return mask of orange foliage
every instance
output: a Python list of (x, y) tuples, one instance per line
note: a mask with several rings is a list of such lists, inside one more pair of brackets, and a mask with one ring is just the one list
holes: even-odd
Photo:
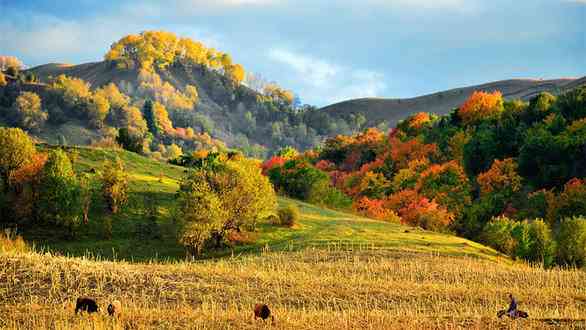
[(431, 122), (431, 118), (429, 114), (425, 112), (420, 112), (408, 118), (408, 127), (412, 129), (417, 129), (415, 130), (421, 129), (424, 125), (429, 123)]
[(315, 165), (315, 167), (323, 171), (329, 172), (335, 169), (335, 164), (327, 160), (319, 160)]
[(413, 201), (406, 207), (401, 209), (399, 212), (403, 223), (415, 226), (419, 226), (425, 229), (434, 230), (443, 228), (449, 225), (454, 219), (454, 215), (434, 201), (424, 197)]
[(432, 165), (420, 175), (416, 185), (416, 190), (422, 195), (435, 200), (442, 205), (446, 207), (451, 211), (459, 214), (463, 211), (464, 207), (471, 203), (471, 198), (469, 192), (469, 185), (468, 178), (465, 173), (463, 168), (459, 165), (457, 161), (451, 161), (441, 164), (436, 164)]
[(267, 160), (261, 165), (262, 171), (262, 172), (265, 176), (267, 174), (269, 170), (277, 166), (281, 167), (285, 164), (286, 160), (285, 158), (278, 156), (273, 156), (273, 157)]
[(416, 190), (410, 189), (406, 189), (398, 192), (394, 193), (387, 197), (385, 204), (386, 207), (397, 212), (402, 209), (406, 208), (412, 201), (420, 199), (419, 195)]
[(488, 171), (480, 174), (477, 178), (477, 181), (480, 186), (481, 194), (488, 194), (496, 191), (500, 191), (505, 189), (509, 189), (513, 192), (519, 191), (521, 187), (521, 176), (517, 172), (517, 164), (511, 157), (503, 160), (495, 160)]
[(32, 182), (37, 182), (40, 174), (49, 156), (45, 153), (36, 153), (32, 158), (31, 162), (24, 166), (11, 173), (10, 179), (10, 186), (16, 186), (21, 185)]
[(436, 144), (425, 144), (417, 139), (412, 139), (404, 142), (396, 138), (390, 138), (391, 152), (391, 157), (394, 162), (397, 169), (407, 168), (408, 162), (414, 160), (428, 158), (437, 154), (438, 149)]
[(387, 209), (384, 205), (384, 201), (379, 199), (370, 199), (367, 197), (363, 197), (354, 202), (352, 206), (354, 210), (360, 214), (368, 217), (382, 220), (393, 221), (398, 221), (399, 219), (396, 213), (391, 210)]
[(480, 91), (475, 91), (460, 107), (458, 113), (465, 124), (473, 124), (486, 119), (492, 119), (497, 118), (504, 109), (503, 106), (503, 99), (500, 91), (494, 91), (493, 93), (489, 93)]

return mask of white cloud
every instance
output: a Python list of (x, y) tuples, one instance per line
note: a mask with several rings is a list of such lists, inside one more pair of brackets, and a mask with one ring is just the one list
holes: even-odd
[(281, 65), (283, 73), (288, 77), (287, 82), (292, 85), (287, 87), (294, 89), (306, 102), (324, 105), (354, 98), (380, 96), (386, 88), (383, 74), (370, 70), (350, 68), (310, 56), (279, 48), (273, 48), (268, 51), (267, 57)]

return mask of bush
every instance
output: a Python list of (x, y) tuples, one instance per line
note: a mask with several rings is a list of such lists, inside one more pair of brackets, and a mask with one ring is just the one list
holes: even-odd
[(125, 205), (128, 199), (128, 175), (124, 168), (123, 162), (118, 157), (115, 162), (106, 161), (103, 168), (102, 177), (102, 194), (108, 206), (109, 211), (114, 214), (118, 212), (119, 208)]
[(300, 213), (299, 209), (295, 206), (294, 205), (290, 205), (284, 208), (280, 209), (279, 209), (278, 213), (279, 219), (279, 223), (284, 226), (291, 227), (293, 227), (299, 221), (300, 217)]
[(508, 255), (512, 256), (517, 247), (517, 242), (511, 233), (514, 225), (513, 221), (504, 216), (494, 218), (484, 226), (483, 232), (481, 236), (482, 241), (495, 249)]
[(558, 263), (580, 267), (586, 265), (586, 217), (579, 217), (567, 218), (561, 221), (557, 237), (558, 246), (557, 255), (557, 259)]
[(531, 224), (529, 230), (531, 245), (530, 253), (528, 255), (529, 260), (543, 263), (544, 266), (549, 266), (553, 264), (555, 252), (555, 243), (553, 239), (551, 230), (545, 221), (541, 219), (535, 219)]

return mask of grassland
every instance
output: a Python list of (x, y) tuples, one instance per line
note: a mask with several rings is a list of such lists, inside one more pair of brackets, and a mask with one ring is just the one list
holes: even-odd
[[(69, 149), (76, 152), (75, 168), (79, 172), (99, 170), (105, 160), (114, 160), (117, 155), (124, 161), (130, 180), (130, 195), (129, 204), (120, 214), (112, 216), (105, 214), (103, 205), (96, 203), (90, 216), (90, 223), (81, 227), (79, 237), (72, 241), (63, 239), (59, 232), (46, 228), (25, 232), (25, 239), (35, 242), (37, 248), (66, 255), (81, 256), (89, 254), (107, 259), (150, 260), (154, 258), (181, 260), (185, 254), (183, 248), (177, 244), (174, 208), (178, 183), (186, 169), (143, 157), (127, 151), (77, 147)], [(301, 220), (293, 229), (262, 222), (255, 233), (250, 234), (247, 241), (228, 250), (216, 252), (209, 255), (215, 257), (229, 254), (254, 253), (265, 250), (288, 251), (312, 247), (337, 245), (349, 249), (380, 249), (407, 252), (431, 252), (452, 255), (471, 255), (483, 258), (508, 260), (493, 250), (480, 244), (450, 235), (441, 234), (395, 224), (372, 220), (347, 213), (324, 209), (313, 205), (286, 198), (279, 197), (280, 206), (295, 204), (301, 210)], [(137, 231), (138, 226), (146, 223), (145, 206), (154, 201), (158, 207), (158, 224), (162, 239), (143, 238)], [(103, 219), (108, 216), (112, 217), (113, 239), (103, 239)]]

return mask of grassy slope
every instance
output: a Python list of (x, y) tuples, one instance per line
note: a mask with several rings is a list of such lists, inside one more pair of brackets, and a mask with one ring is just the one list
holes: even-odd
[[(105, 159), (113, 160), (117, 153), (125, 163), (130, 177), (130, 204), (121, 214), (113, 217), (113, 240), (95, 239), (102, 236), (103, 206), (99, 205), (93, 210), (89, 225), (82, 228), (80, 238), (74, 241), (67, 241), (59, 239), (48, 239), (45, 230), (27, 234), (27, 239), (36, 241), (37, 245), (66, 254), (83, 255), (87, 252), (107, 258), (115, 256), (119, 258), (143, 260), (155, 257), (181, 259), (185, 252), (176, 242), (173, 220), (174, 195), (178, 188), (178, 181), (184, 174), (185, 169), (149, 159), (130, 152), (85, 148), (75, 148), (80, 153), (75, 164), (78, 171), (87, 171), (93, 168), (100, 169)], [(286, 228), (265, 223), (260, 224), (257, 232), (252, 235), (257, 240), (253, 243), (235, 246), (233, 250), (224, 253), (256, 252), (268, 248), (274, 250), (287, 250), (303, 248), (309, 246), (320, 246), (343, 245), (347, 248), (387, 249), (401, 251), (435, 252), (453, 255), (471, 255), (493, 259), (499, 257), (495, 251), (479, 244), (454, 236), (425, 231), (396, 224), (372, 220), (341, 212), (321, 208), (305, 203), (285, 198), (279, 198), (279, 205), (296, 204), (301, 210), (301, 222), (293, 228)], [(153, 195), (160, 207), (159, 212), (160, 216), (159, 223), (163, 237), (161, 240), (136, 239), (136, 224), (145, 222), (143, 209), (146, 195)]]

